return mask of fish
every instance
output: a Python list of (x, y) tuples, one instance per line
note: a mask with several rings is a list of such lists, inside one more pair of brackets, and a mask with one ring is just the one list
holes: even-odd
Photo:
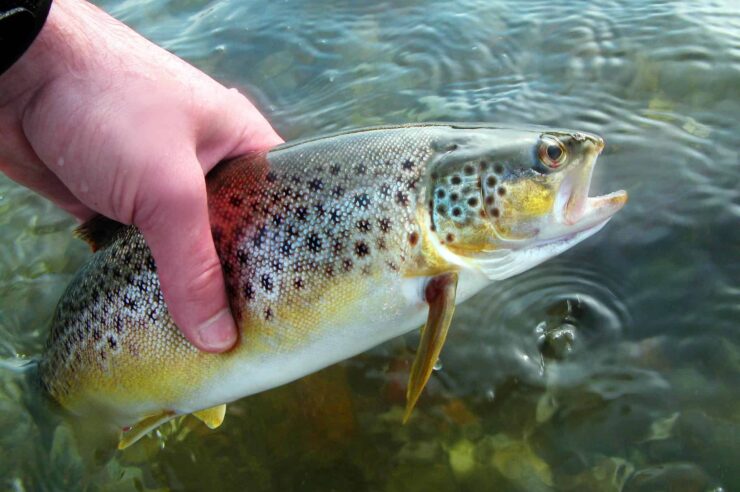
[(367, 128), (280, 145), (269, 151), (254, 152), (221, 163), (207, 175), (208, 206), (213, 239), (220, 258), (231, 308), (240, 333), (234, 348), (222, 354), (202, 353), (186, 340), (170, 317), (160, 289), (156, 263), (139, 229), (96, 216), (77, 231), (97, 250), (77, 273), (59, 300), (39, 368), (42, 385), (60, 405), (75, 415), (101, 415), (121, 430), (119, 448), (124, 449), (158, 426), (178, 416), (192, 414), (214, 429), (223, 423), (226, 403), (293, 381), (422, 326), (420, 340), (409, 376), (404, 422), (410, 417), (445, 343), (456, 305), (490, 284), (519, 274), (566, 250), (600, 230), (628, 200), (623, 190), (601, 196), (588, 196), (595, 163), (605, 144), (601, 137), (586, 132), (510, 125), (433, 123)]

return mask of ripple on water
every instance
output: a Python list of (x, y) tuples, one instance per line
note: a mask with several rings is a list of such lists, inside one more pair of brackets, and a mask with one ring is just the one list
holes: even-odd
[[(536, 269), (492, 286), (458, 308), (448, 343), (442, 358), (458, 384), (464, 387), (470, 384), (486, 388), (512, 377), (537, 385), (544, 383), (546, 365), (565, 358), (577, 364), (584, 352), (607, 350), (610, 343), (621, 338), (624, 330), (632, 324), (630, 314), (620, 292), (621, 281), (590, 265), (559, 259), (548, 263)], [(559, 336), (573, 337), (567, 348), (562, 348)]]

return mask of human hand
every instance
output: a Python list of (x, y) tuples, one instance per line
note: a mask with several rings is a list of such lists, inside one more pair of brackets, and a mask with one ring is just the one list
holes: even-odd
[(126, 224), (134, 224), (142, 231), (156, 262), (164, 297), (174, 321), (193, 344), (205, 351), (219, 352), (230, 348), (236, 340), (236, 330), (228, 305), (222, 273), (210, 231), (204, 175), (221, 160), (252, 150), (268, 148), (282, 141), (257, 109), (235, 89), (227, 89), (182, 60), (144, 39), (127, 27), (83, 0), (55, 0), (43, 29), (29, 50), (0, 78), (0, 169), (15, 181), (37, 191), (82, 220), (97, 212)]

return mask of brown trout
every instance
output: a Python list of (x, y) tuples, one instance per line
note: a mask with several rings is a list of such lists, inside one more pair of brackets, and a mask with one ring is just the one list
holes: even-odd
[(624, 190), (600, 197), (587, 196), (594, 164), (604, 145), (600, 137), (582, 132), (472, 124), (428, 124), (366, 129), (282, 145), (268, 152), (254, 153), (221, 164), (207, 176), (211, 230), (222, 264), (232, 310), (241, 332), (237, 346), (225, 354), (200, 353), (180, 333), (168, 313), (160, 290), (155, 263), (139, 230), (99, 218), (83, 226), (80, 232), (100, 248), (72, 280), (57, 306), (40, 371), (43, 385), (57, 401), (75, 414), (101, 414), (123, 429), (119, 448), (127, 447), (151, 429), (176, 416), (192, 413), (213, 428), (221, 424), (227, 402), (290, 382), (423, 325), (421, 340), (409, 379), (406, 414), (408, 418), (442, 349), (455, 306), (491, 282), (518, 274), (564, 251), (598, 231), (627, 202)]

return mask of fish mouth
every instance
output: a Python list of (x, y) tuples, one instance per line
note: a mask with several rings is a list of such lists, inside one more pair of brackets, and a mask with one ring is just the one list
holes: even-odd
[(588, 196), (594, 167), (597, 159), (603, 148), (603, 140), (596, 147), (591, 161), (582, 172), (574, 173), (566, 178), (559, 189), (556, 201), (557, 219), (572, 232), (579, 232), (605, 223), (625, 205), (628, 199), (627, 191), (619, 190), (608, 194), (597, 196)]

